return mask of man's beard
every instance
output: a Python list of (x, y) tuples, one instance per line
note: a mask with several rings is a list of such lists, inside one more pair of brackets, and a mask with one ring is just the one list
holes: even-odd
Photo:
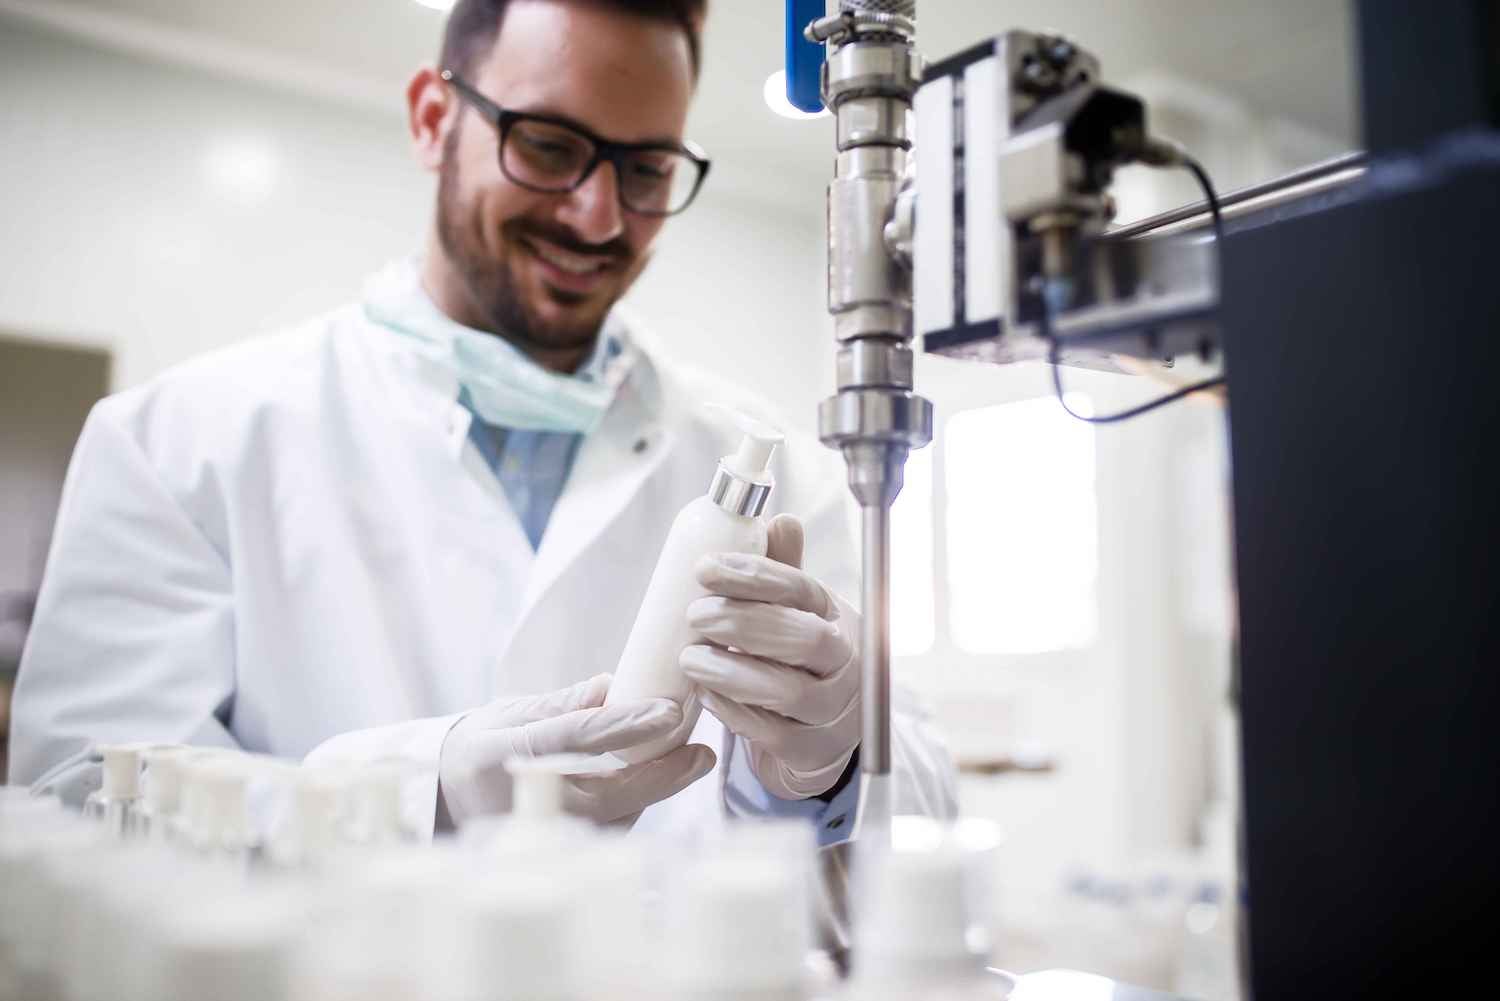
[[(513, 271), (514, 261), (496, 262), (485, 248), (479, 229), (483, 224), (474, 210), (465, 207), (461, 199), (456, 154), (458, 128), (448, 134), (438, 185), (437, 236), (450, 263), (455, 267), (472, 304), (478, 312), (484, 328), (520, 346), (555, 351), (588, 348), (597, 338), (607, 307), (596, 316), (581, 317), (578, 323), (546, 323), (526, 306)], [(512, 254), (517, 254), (522, 234), (530, 234), (570, 251), (616, 257), (611, 267), (622, 268), (631, 258), (629, 246), (619, 239), (598, 246), (584, 243), (566, 227), (513, 218), (502, 226), (501, 238)], [(588, 297), (550, 287), (543, 292), (565, 307), (583, 304)]]

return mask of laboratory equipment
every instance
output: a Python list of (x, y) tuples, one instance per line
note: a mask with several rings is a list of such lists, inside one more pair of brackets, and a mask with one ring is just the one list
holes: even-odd
[(686, 742), (702, 711), (697, 687), (683, 673), (678, 662), (682, 650), (697, 639), (685, 620), (688, 605), (707, 593), (697, 581), (694, 569), (700, 558), (711, 553), (734, 552), (765, 555), (768, 535), (761, 516), (775, 482), (770, 469), (771, 455), (783, 439), (777, 430), (740, 414), (735, 421), (743, 435), (736, 450), (719, 461), (706, 493), (687, 503), (673, 522), (620, 659), (605, 704), (648, 698), (670, 698), (682, 705), (683, 720), (669, 735), (614, 753), (627, 762), (636, 763), (655, 759)]
[[(1022, 31), (1010, 31), (929, 66), (914, 103), (921, 142), (914, 181), (902, 195), (890, 229), (894, 247), (913, 263), (915, 325), (928, 352), (1000, 363), (1033, 360), (1111, 367), (1111, 355), (1125, 353), (1158, 360), (1184, 354), (1211, 353), (1218, 341), (1211, 313), (1217, 304), (1216, 244), (1172, 234), (1128, 240), (1105, 237), (1115, 209), (1110, 189), (1116, 168), (1131, 163), (1199, 169), (1183, 149), (1149, 134), (1142, 100), (1104, 85), (1100, 59), (1065, 37)], [(910, 201), (928, 208), (914, 215)]]
[(889, 509), (902, 488), (904, 464), (910, 451), (932, 440), (932, 404), (912, 391), (910, 276), (887, 251), (882, 234), (908, 166), (910, 101), (920, 81), (921, 62), (914, 48), (915, 0), (840, 0), (839, 13), (815, 20), (807, 29), (809, 39), (827, 43), (829, 53), (823, 70), (824, 102), (835, 116), (838, 147), (835, 175), (828, 189), (828, 303), (835, 325), (837, 393), (819, 406), (819, 434), (825, 444), (842, 450), (862, 521), (862, 696), (861, 793), (856, 832), (888, 823), (890, 808)]
[[(843, 450), (864, 520), (864, 781), (878, 788), (888, 742), (888, 514), (908, 451), (931, 438), (930, 405), (913, 392), (908, 342), (915, 332), (928, 352), (993, 363), (1046, 362), (1065, 408), (1060, 371), (1069, 364), (1119, 370), (1121, 355), (1163, 366), (1184, 355), (1226, 359), (1224, 374), (1093, 422), (1112, 423), (1212, 385), (1228, 386), (1231, 414), (1245, 815), (1241, 928), (1250, 985), (1264, 997), (1435, 990), (1422, 957), (1443, 953), (1451, 970), (1483, 966), (1487, 945), (1475, 931), (1500, 885), (1495, 855), (1475, 833), (1496, 828), (1498, 773), (1490, 744), (1495, 646), (1492, 575), (1480, 554), (1495, 550), (1495, 519), (1473, 499), (1488, 495), (1475, 478), (1500, 429), (1489, 385), (1500, 313), (1492, 237), (1500, 221), (1500, 16), (1492, 0), (1451, 0), (1416, 13), (1394, 0), (1360, 0), (1357, 17), (1365, 149), (1220, 198), (1189, 153), (1150, 134), (1141, 101), (1102, 83), (1103, 62), (1068, 38), (1011, 30), (924, 67), (915, 52), (912, 0), (839, 0), (838, 11), (807, 25), (808, 37), (827, 42), (823, 100), (837, 117), (837, 169), (828, 197), (829, 307), (836, 321), (838, 394), (819, 410), (823, 441)], [(1128, 162), (1193, 171), (1205, 201), (1124, 226), (1112, 226), (1112, 172)], [(915, 148), (905, 127), (908, 104), (917, 117)]]
[[(807, 37), (827, 44), (823, 97), (838, 121), (835, 177), (828, 189), (828, 304), (835, 321), (837, 394), (819, 407), (820, 437), (843, 452), (863, 523), (863, 719), (861, 828), (886, 821), (889, 810), (889, 510), (902, 485), (908, 452), (932, 440), (932, 404), (913, 392), (911, 338), (920, 332), (926, 348), (1002, 362), (1035, 356), (1068, 363), (1106, 349), (1102, 335), (1152, 328), (1137, 344), (1108, 342), (1107, 349), (1160, 357), (1163, 351), (1211, 348), (1211, 330), (1199, 321), (1216, 301), (1212, 249), (1179, 238), (1107, 248), (1098, 238), (1114, 212), (1108, 189), (1115, 167), (1132, 161), (1166, 165), (1191, 163), (1177, 147), (1148, 136), (1141, 100), (1102, 85), (1098, 60), (1065, 39), (1014, 31), (927, 67), (915, 48), (915, 0), (839, 0), (838, 11), (806, 25)], [(913, 152), (909, 121), (914, 112), (920, 143)]]

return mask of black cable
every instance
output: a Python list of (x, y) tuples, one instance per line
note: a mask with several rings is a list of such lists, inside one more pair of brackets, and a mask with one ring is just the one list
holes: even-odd
[[(1049, 344), (1048, 361), (1052, 370), (1052, 378), (1057, 399), (1065, 412), (1076, 419), (1093, 424), (1105, 424), (1123, 421), (1154, 410), (1193, 394), (1223, 385), (1226, 379), (1221, 376), (1197, 382), (1140, 405), (1112, 414), (1097, 416), (1082, 415), (1072, 410), (1066, 402), (1060, 371), (1060, 356), (1062, 344), (1052, 332), (1050, 309), (1047, 298), (1044, 294), (1041, 298), (1040, 334)], [(1178, 163), (1193, 173), (1203, 192), (1211, 213), (1216, 244), (1221, 266), (1224, 235), (1222, 216), (1218, 197), (1208, 174), (1198, 162), (1190, 157), (1182, 156)]]

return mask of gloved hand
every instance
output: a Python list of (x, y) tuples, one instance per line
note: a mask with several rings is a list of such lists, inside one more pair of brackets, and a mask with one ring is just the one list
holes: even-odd
[(686, 647), (680, 657), (681, 668), (703, 688), (703, 705), (748, 744), (752, 770), (766, 789), (782, 799), (804, 799), (824, 793), (837, 782), (860, 738), (859, 612), (800, 568), (804, 541), (801, 521), (784, 513), (771, 521), (767, 557), (728, 553), (706, 556), (696, 567), (697, 579), (712, 595), (694, 601), (687, 610), (690, 627), (711, 642)]
[[(603, 707), (612, 677), (602, 674), (564, 690), (538, 695), (500, 699), (466, 715), (449, 732), (440, 751), (438, 811), (439, 824), (460, 825), (474, 816), (507, 812), (511, 806), (511, 779), (505, 763), (514, 758), (564, 753), (603, 754), (667, 735), (681, 721), (681, 708), (670, 699), (644, 699)], [(654, 760), (600, 775), (572, 776), (565, 782), (564, 809), (600, 823), (631, 823), (644, 807), (675, 794), (710, 771), (717, 760), (711, 748), (688, 743)]]

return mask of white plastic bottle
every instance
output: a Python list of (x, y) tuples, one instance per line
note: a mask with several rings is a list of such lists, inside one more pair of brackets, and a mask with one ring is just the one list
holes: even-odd
[(696, 580), (694, 568), (702, 556), (720, 551), (765, 555), (767, 548), (767, 529), (760, 517), (774, 483), (768, 467), (772, 453), (784, 437), (776, 430), (740, 415), (737, 421), (744, 435), (736, 452), (721, 459), (706, 494), (690, 502), (678, 514), (670, 530), (614, 676), (605, 704), (647, 698), (672, 698), (683, 707), (683, 720), (670, 735), (615, 753), (630, 764), (654, 759), (687, 742), (701, 712), (700, 694), (678, 665), (681, 650), (699, 640), (686, 623), (687, 606), (707, 593)]
[(998, 1001), (1007, 995), (1012, 980), (989, 969), (991, 942), (985, 916), (989, 879), (999, 839), (998, 828), (974, 818), (947, 825), (927, 818), (902, 816), (893, 821), (890, 846), (856, 842), (854, 862), (854, 943), (847, 997), (850, 1001)]
[[(808, 1001), (812, 986), (808, 957), (811, 945), (809, 861), (783, 837), (784, 850), (776, 854), (742, 842), (684, 865), (667, 894), (665, 923), (667, 953), (671, 958), (660, 974), (673, 1001)], [(802, 842), (810, 851), (813, 837), (808, 826)], [(768, 838), (763, 848), (773, 847), (774, 841)]]
[(128, 745), (104, 746), (101, 750), (103, 760), (101, 788), (88, 796), (84, 805), (85, 816), (102, 822), (112, 836), (120, 838), (135, 837), (143, 832), (143, 820), (140, 776), (141, 760), (141, 747)]
[(144, 802), (142, 808), (142, 828), (146, 837), (155, 842), (169, 842), (178, 836), (179, 811), (181, 804), (183, 758), (193, 752), (187, 747), (172, 746), (151, 748), (142, 755), (145, 766), (144, 787)]

